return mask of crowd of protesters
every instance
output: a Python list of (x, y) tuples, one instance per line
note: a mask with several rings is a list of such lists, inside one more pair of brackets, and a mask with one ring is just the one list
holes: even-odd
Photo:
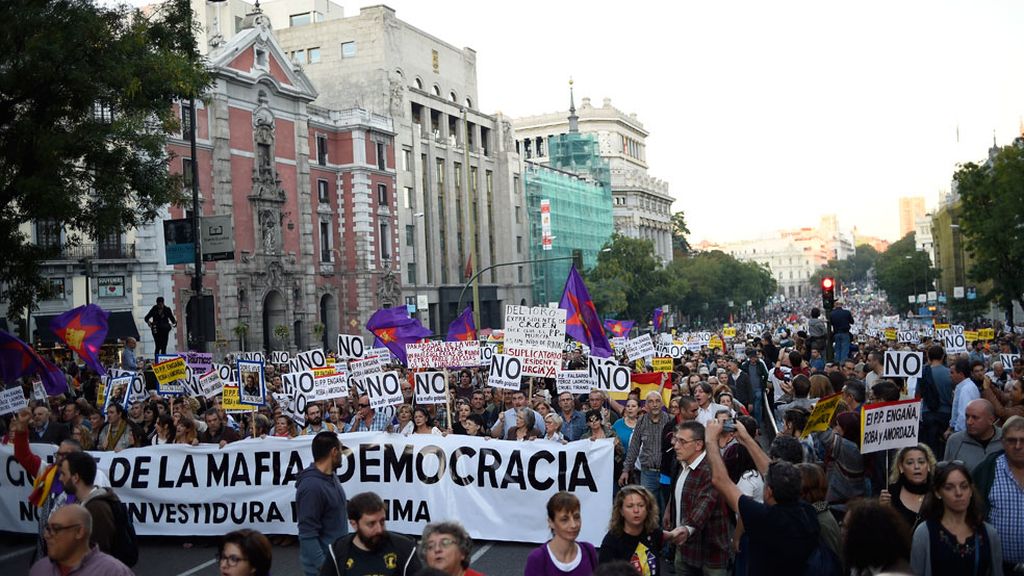
[[(611, 439), (615, 447), (612, 519), (600, 548), (576, 540), (587, 513), (571, 493), (553, 496), (545, 513), (553, 538), (528, 558), (525, 574), (589, 574), (623, 560), (636, 574), (748, 574), (817, 573), (1024, 574), (1024, 366), (1021, 362), (1019, 334), (999, 332), (995, 341), (976, 343), (968, 354), (952, 355), (928, 337), (915, 344), (895, 344), (875, 335), (851, 337), (849, 328), (873, 309), (855, 303), (843, 316), (847, 335), (829, 343), (818, 308), (794, 321), (794, 310), (773, 309), (764, 333), (722, 339), (722, 348), (701, 347), (675, 359), (672, 372), (660, 376), (658, 388), (616, 400), (597, 390), (581, 396), (556, 391), (554, 379), (525, 378), (520, 391), (488, 387), (486, 367), (452, 371), (449, 404), (416, 404), (411, 373), (399, 364), (404, 403), (376, 410), (353, 387), (348, 397), (308, 404), (298, 424), (274, 399), (287, 365), (266, 365), (267, 403), (251, 412), (226, 413), (219, 398), (162, 397), (154, 390), (125, 410), (120, 403), (97, 404), (100, 377), (77, 365), (66, 364), (69, 393), (32, 401), (27, 409), (1, 421), (20, 461), (34, 478), (49, 474), (27, 449), (30, 442), (58, 445), (57, 470), (67, 495), (49, 500), (41, 517), (39, 560), (32, 574), (65, 572), (68, 566), (96, 565), (95, 573), (114, 573), (109, 518), (97, 516), (95, 490), (105, 499), (104, 478), (75, 455), (83, 450), (116, 451), (158, 444), (226, 444), (248, 438), (310, 436), (320, 468), (305, 491), (341, 492), (331, 503), (333, 531), (311, 532), (299, 526), (300, 553), (306, 574), (374, 574), (388, 549), (388, 574), (411, 574), (430, 567), (446, 574), (475, 574), (467, 565), (473, 541), (458, 523), (430, 524), (417, 541), (385, 531), (383, 502), (372, 492), (345, 498), (343, 487), (315, 483), (331, 473), (331, 446), (317, 448), (315, 438), (360, 431), (412, 434), (480, 436), (497, 440), (567, 443)], [(920, 444), (897, 451), (861, 454), (861, 409), (864, 405), (910, 397), (922, 399)], [(245, 568), (237, 573), (269, 574), (272, 544), (260, 534), (244, 529), (226, 536), (217, 554), (222, 568)], [(915, 384), (881, 376), (885, 351), (920, 349), (929, 364)], [(842, 400), (827, 430), (803, 434), (817, 400), (838, 393)], [(586, 369), (582, 348), (571, 347), (563, 358), (566, 369)], [(126, 361), (146, 372), (150, 363), (133, 350)], [(1018, 354), (1011, 365), (1002, 365), (999, 354)], [(650, 371), (623, 358), (619, 360), (637, 372)], [(351, 570), (352, 562), (364, 562), (367, 571)]]

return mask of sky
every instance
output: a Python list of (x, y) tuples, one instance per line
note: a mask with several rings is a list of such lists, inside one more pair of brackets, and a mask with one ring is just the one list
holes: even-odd
[[(569, 77), (573, 77), (577, 100), (588, 95), (597, 106), (606, 96), (625, 113), (635, 112), (648, 131), (647, 154), (650, 174), (668, 182), (675, 200), (673, 211), (684, 210), (694, 242), (758, 237), (779, 229), (816, 225), (823, 214), (838, 213), (840, 226), (895, 241), (898, 235), (898, 197), (923, 196), (929, 209), (936, 206), (958, 162), (983, 160), (994, 138), (1003, 146), (1019, 134), (1024, 111), (1024, 1), (792, 1), (652, 2), (564, 1), (386, 0), (401, 19), (459, 47), (477, 50), (479, 109), (517, 117), (567, 109)], [(347, 15), (375, 2), (342, 0)]]
[[(573, 78), (577, 104), (588, 95), (596, 106), (606, 97), (623, 112), (636, 114), (650, 134), (646, 142), (649, 174), (668, 182), (674, 211), (684, 210), (694, 245), (703, 240), (718, 242), (771, 235), (776, 230), (817, 225), (822, 214), (838, 214), (840, 227), (895, 241), (899, 233), (898, 198), (922, 195), (929, 211), (937, 206), (959, 162), (983, 161), (994, 140), (1004, 146), (1021, 133), (1024, 109), (1024, 3), (1019, 0), (865, 0), (856, 2), (785, 0), (678, 1), (538, 0), (381, 0), (396, 11), (397, 17), (457, 47), (471, 47), (477, 52), (478, 106), (485, 113), (503, 112), (512, 118), (568, 109), (568, 78)], [(336, 0), (348, 16), (380, 0)]]

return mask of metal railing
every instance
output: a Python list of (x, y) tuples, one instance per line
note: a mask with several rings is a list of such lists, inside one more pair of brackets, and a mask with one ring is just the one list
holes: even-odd
[(133, 259), (136, 257), (135, 250), (135, 243), (122, 243), (118, 244), (106, 243), (90, 244), (66, 245), (61, 247), (60, 254), (56, 259), (64, 260), (103, 259)]

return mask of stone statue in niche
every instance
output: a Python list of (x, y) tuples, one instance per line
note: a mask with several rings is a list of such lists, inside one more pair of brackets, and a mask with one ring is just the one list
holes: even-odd
[(261, 210), (259, 217), (261, 234), (264, 252), (267, 254), (276, 254), (279, 245), (280, 231), (280, 227), (275, 213), (271, 210)]
[(392, 269), (389, 266), (382, 275), (378, 285), (378, 297), (381, 307), (393, 307), (398, 305), (400, 297), (400, 290), (397, 279)]
[(404, 117), (403, 97), (404, 89), (403, 83), (401, 78), (392, 77), (390, 80), (390, 88), (389, 93), (390, 101), (389, 105), (390, 113), (393, 117), (400, 118)]
[(268, 282), (268, 286), (272, 288), (280, 287), (281, 283), (281, 278), (283, 271), (279, 263), (273, 262), (268, 267), (268, 273), (269, 277)]
[(515, 148), (513, 138), (511, 123), (507, 121), (502, 121), (501, 127), (502, 125), (503, 142), (504, 146), (503, 150), (507, 152), (513, 151)]
[(240, 314), (245, 315), (249, 314), (249, 305), (247, 297), (247, 293), (244, 288), (240, 288), (237, 295)]
[(297, 281), (293, 283), (293, 298), (296, 309), (301, 308), (302, 293), (300, 285)]

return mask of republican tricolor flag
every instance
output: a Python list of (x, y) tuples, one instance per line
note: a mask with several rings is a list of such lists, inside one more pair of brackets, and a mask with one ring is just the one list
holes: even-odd
[(58, 316), (51, 321), (50, 328), (54, 335), (82, 358), (88, 366), (101, 375), (105, 375), (106, 371), (99, 359), (99, 352), (105, 340), (108, 329), (108, 319), (109, 313), (96, 304), (88, 304), (73, 309)]
[(611, 319), (606, 319), (604, 322), (604, 327), (616, 337), (623, 337), (627, 336), (635, 323), (635, 321), (623, 321)]
[(604, 332), (601, 321), (595, 306), (579, 273), (573, 264), (570, 270), (559, 307), (567, 311), (566, 335), (586, 344), (590, 347), (592, 355), (599, 357), (612, 357), (613, 353), (609, 342)]
[(459, 317), (452, 321), (449, 326), (446, 341), (469, 341), (478, 339), (471, 307), (467, 306)]

